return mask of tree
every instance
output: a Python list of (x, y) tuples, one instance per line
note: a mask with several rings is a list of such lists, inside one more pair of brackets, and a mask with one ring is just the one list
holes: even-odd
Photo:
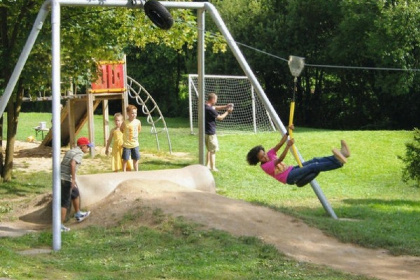
[[(197, 33), (196, 28), (188, 28), (184, 25), (176, 24), (169, 30), (163, 30), (156, 28), (140, 9), (111, 8), (101, 7), (94, 8), (78, 7), (62, 7), (61, 12), (62, 21), (61, 28), (61, 49), (63, 90), (72, 82), (77, 90), (85, 88), (96, 78), (97, 60), (120, 59), (123, 51), (127, 46), (134, 46), (138, 48), (144, 48), (149, 44), (157, 44), (180, 50), (186, 45), (190, 47), (194, 44)], [(8, 104), (8, 125), (6, 155), (6, 163), (0, 162), (1, 175), (4, 180), (10, 180), (13, 163), (13, 140), (16, 134), (20, 105), (24, 91), (32, 93), (42, 90), (50, 91), (51, 83), (51, 22), (46, 21), (22, 73), (18, 83), (18, 87)], [(19, 1), (3, 0), (0, 4), (1, 45), (0, 50), (2, 70), (0, 80), (0, 88), (4, 89), (32, 26), (39, 9), (44, 1), (38, 0)], [(173, 18), (187, 21), (194, 25), (194, 16), (190, 10), (172, 10)]]
[[(25, 31), (30, 29), (30, 23), (33, 18), (33, 12), (38, 6), (37, 1), (29, 0), (24, 5), (17, 4), (12, 1), (0, 1), (0, 11), (1, 17), (0, 21), (1, 35), (1, 46), (0, 50), (1, 58), (0, 66), (2, 70), (0, 81), (2, 90), (5, 88), (5, 84), (11, 75), (13, 67), (13, 62), (16, 61), (24, 41)], [(8, 125), (5, 163), (1, 157), (0, 167), (1, 177), (5, 180), (10, 180), (13, 166), (13, 158), (14, 144), (18, 120), (22, 98), (21, 98), (24, 91), (24, 77), (19, 81), (16, 93), (11, 98), (7, 106), (7, 121)], [(0, 142), (3, 138), (3, 128), (1, 131)], [(3, 124), (3, 116), (1, 121)]]
[(405, 166), (403, 167), (402, 180), (405, 182), (412, 180), (415, 182), (417, 187), (420, 187), (420, 129), (415, 128), (413, 132), (413, 141), (405, 144), (406, 146), (406, 151), (405, 156), (398, 156), (398, 158), (404, 162)]
[[(420, 76), (418, 71), (380, 71), (361, 68), (378, 68), (419, 69), (420, 51), (420, 37), (419, 33), (420, 17), (419, 1), (369, 1), (349, 0), (344, 1), (322, 0), (293, 0), (289, 1), (273, 0), (261, 1), (233, 0), (229, 1), (215, 1), (235, 39), (240, 45), (248, 62), (264, 88), (271, 102), (283, 119), (287, 120), (287, 104), (291, 95), (292, 79), (284, 59), (291, 55), (303, 56), (307, 65), (299, 80), (299, 90), (295, 120), (301, 125), (316, 127), (353, 129), (410, 128), (417, 125), (420, 112), (420, 98), (418, 94)], [(236, 64), (223, 62), (225, 73), (237, 68)], [(212, 68), (220, 71), (220, 63)]]

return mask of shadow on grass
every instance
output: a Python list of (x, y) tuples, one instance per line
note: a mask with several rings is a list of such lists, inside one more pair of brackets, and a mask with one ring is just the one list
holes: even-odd
[[(46, 189), (51, 187), (51, 174), (44, 172), (39, 172), (32, 174), (33, 173), (18, 172), (14, 172), (12, 180), (1, 184), (0, 193), (1, 196), (10, 195), (21, 197), (25, 196), (29, 194), (38, 194), (42, 193)], [(48, 182), (48, 184), (45, 183)]]
[(357, 206), (364, 205), (370, 205), (374, 207), (382, 207), (380, 206), (387, 207), (392, 207), (403, 206), (416, 207), (420, 209), (420, 205), (418, 201), (404, 200), (392, 200), (372, 199), (344, 199), (343, 202), (350, 205), (359, 205)]
[(190, 162), (175, 162), (160, 160), (146, 160), (148, 161), (141, 162), (140, 166), (139, 164), (139, 169), (146, 171), (151, 170), (166, 169), (170, 169), (181, 168), (186, 167), (194, 163)]
[(38, 188), (40, 186), (29, 184), (31, 183), (23, 183), (15, 181), (10, 181), (12, 182), (8, 182), (2, 183), (2, 188), (1, 186), (0, 194), (5, 195), (14, 195), (20, 197), (26, 196), (28, 194), (33, 194), (34, 192), (33, 190)]

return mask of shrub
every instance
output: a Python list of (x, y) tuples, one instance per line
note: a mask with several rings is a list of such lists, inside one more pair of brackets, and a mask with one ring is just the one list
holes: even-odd
[(417, 183), (417, 187), (420, 187), (420, 130), (416, 128), (414, 130), (414, 141), (412, 142), (406, 143), (406, 152), (404, 157), (399, 156), (398, 158), (404, 161), (405, 165), (403, 169), (402, 180), (407, 183), (409, 180), (413, 180)]

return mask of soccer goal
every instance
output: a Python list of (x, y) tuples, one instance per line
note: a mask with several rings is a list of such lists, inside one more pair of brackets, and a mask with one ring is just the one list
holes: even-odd
[[(217, 104), (223, 105), (229, 103), (234, 103), (234, 109), (233, 113), (228, 115), (224, 120), (217, 123), (217, 130), (219, 134), (250, 132), (254, 133), (268, 131), (276, 131), (275, 127), (262, 103), (254, 93), (254, 89), (249, 80), (246, 76), (205, 75), (205, 89), (206, 95), (213, 92), (217, 94), (218, 98)], [(190, 74), (188, 78), (189, 98), (189, 113), (191, 134), (198, 130), (198, 74)]]

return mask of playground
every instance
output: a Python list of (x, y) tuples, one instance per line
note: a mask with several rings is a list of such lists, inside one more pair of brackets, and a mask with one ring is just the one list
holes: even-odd
[[(64, 108), (60, 109), (59, 90), (59, 46), (54, 39), (59, 33), (57, 28), (53, 30), (53, 41), (52, 128), (45, 137), (46, 128), (41, 124), (34, 130), (42, 135), (41, 145), (31, 137), (28, 142), (16, 142), (14, 166), (16, 172), (36, 173), (57, 171), (58, 157), (74, 144), (76, 137), (86, 122), (90, 141), (98, 143), (100, 138), (107, 139), (109, 120), (107, 102), (112, 99), (122, 100), (121, 112), (126, 106), (128, 97), (135, 99), (145, 118), (152, 138), (156, 137), (157, 150), (150, 148), (150, 140), (142, 149), (142, 163), (146, 168), (139, 172), (111, 173), (106, 165), (102, 146), (97, 144), (83, 164), (87, 169), (77, 176), (83, 207), (93, 213), (84, 223), (67, 222), (72, 232), (59, 234), (57, 225), (58, 199), (49, 189), (14, 197), (9, 205), (6, 200), (0, 202), (6, 213), (2, 218), (0, 233), (2, 237), (23, 236), (20, 240), (33, 237), (50, 241), (48, 235), (53, 228), (53, 250), (45, 248), (46, 241), (39, 241), (40, 247), (29, 241), (30, 249), (14, 253), (16, 247), (8, 246), (12, 263), (16, 254), (30, 254), (49, 253), (60, 250), (62, 234), (64, 242), (63, 254), (57, 252), (56, 257), (60, 258), (68, 252), (72, 241), (86, 234), (79, 243), (87, 241), (90, 255), (96, 253), (97, 240), (88, 235), (92, 232), (121, 227), (122, 239), (109, 243), (113, 249), (110, 253), (129, 252), (134, 244), (141, 253), (140, 240), (124, 245), (124, 238), (131, 238), (134, 231), (155, 226), (156, 220), (146, 218), (160, 213), (161, 220), (168, 217), (181, 218), (188, 223), (198, 224), (206, 231), (218, 230), (239, 238), (252, 238), (275, 248), (277, 252), (284, 255), (297, 266), (310, 264), (350, 274), (355, 277), (372, 277), (380, 279), (418, 279), (419, 259), (415, 227), (408, 225), (416, 213), (417, 191), (410, 196), (403, 195), (412, 192), (411, 186), (397, 181), (399, 164), (393, 164), (389, 173), (385, 170), (398, 154), (391, 153), (384, 146), (373, 142), (367, 143), (366, 138), (378, 140), (372, 133), (359, 139), (360, 132), (328, 132), (328, 137), (320, 133), (296, 134), (306, 159), (332, 150), (343, 137), (351, 144), (353, 154), (349, 168), (318, 177), (334, 207), (331, 208), (316, 179), (317, 173), (298, 187), (310, 184), (312, 188), (293, 188), (289, 186), (280, 186), (244, 164), (243, 156), (249, 147), (261, 143), (265, 145), (287, 132), (284, 126), (224, 25), (219, 24), (221, 31), (264, 106), (271, 128), (277, 127), (278, 132), (250, 136), (240, 134), (220, 137), (224, 153), (220, 154), (220, 173), (211, 173), (203, 164), (204, 147), (202, 142), (203, 130), (199, 124), (199, 139), (191, 134), (194, 145), (188, 144), (179, 137), (174, 144), (177, 149), (174, 153), (165, 120), (149, 94), (144, 98), (139, 95), (146, 91), (140, 84), (126, 75), (123, 62), (120, 70), (113, 69), (109, 77), (117, 77), (120, 82), (116, 87), (96, 88), (82, 96), (69, 98)], [(168, 141), (169, 155), (160, 150), (155, 123), (161, 120)], [(198, 76), (198, 116), (202, 113), (205, 80), (202, 69)], [(94, 123), (94, 111), (102, 102), (103, 134), (98, 138)], [(293, 123), (294, 105), (297, 79), (303, 67), (303, 59), (296, 57), (300, 62), (298, 74), (292, 71), (295, 81), (288, 125)], [(5, 105), (19, 76), (14, 72), (0, 103)], [(207, 4), (208, 11), (215, 21), (221, 23), (217, 11)], [(20, 72), (28, 54), (27, 50), (17, 64), (16, 73)], [(112, 257), (107, 257), (103, 267), (115, 271)], [(402, 143), (395, 137), (381, 141), (393, 149), (395, 142)], [(42, 22), (47, 12), (47, 2), (41, 10), (36, 22)], [(397, 215), (400, 223), (388, 226), (383, 218), (393, 219)], [(168, 29), (172, 26), (172, 22), (156, 22), (161, 29)], [(293, 145), (293, 155), (300, 166), (301, 155)], [(194, 259), (195, 254), (188, 254), (178, 266), (186, 268), (185, 259)], [(64, 274), (63, 278), (71, 277), (71, 272), (57, 269), (55, 273)], [(137, 275), (142, 271), (126, 266), (125, 270)], [(36, 38), (38, 30), (31, 31), (29, 45)], [(59, 187), (59, 180), (53, 176), (53, 190)], [(329, 215), (320, 209), (314, 191)], [(158, 278), (173, 278), (161, 270)], [(168, 3), (169, 7), (182, 7), (187, 4)], [(343, 236), (335, 232), (348, 229), (349, 233)], [(413, 238), (413, 249), (404, 237)], [(258, 255), (255, 259), (265, 265), (264, 258)], [(59, 15), (57, 6), (53, 6), (52, 14)], [(189, 235), (190, 231), (181, 229), (181, 235)], [(399, 187), (402, 191), (397, 198), (394, 194)], [(51, 135), (61, 134), (61, 141)], [(339, 216), (334, 215), (333, 208), (338, 209)], [(86, 262), (94, 262), (95, 258), (86, 258)], [(152, 100), (152, 105), (146, 105), (146, 100)], [(141, 261), (148, 261), (146, 253)], [(198, 56), (203, 55), (203, 50), (199, 49)], [(414, 210), (403, 211), (404, 206)], [(123, 3), (110, 1), (117, 6)], [(7, 270), (0, 270), (7, 277)], [(198, 165), (195, 153), (198, 149)], [(365, 149), (374, 146), (374, 151)], [(30, 270), (32, 265), (23, 265)], [(197, 122), (203, 124), (203, 117)], [(45, 179), (44, 188), (49, 185)], [(366, 174), (359, 171), (370, 170)]]
[[(101, 188), (96, 188), (96, 202), (87, 207), (94, 214), (81, 224), (71, 221), (67, 224), (76, 232), (91, 226), (113, 227), (118, 225), (128, 213), (134, 213), (144, 209), (159, 209), (166, 215), (184, 218), (189, 221), (203, 225), (206, 229), (216, 229), (225, 231), (235, 236), (254, 236), (266, 243), (270, 244), (289, 257), (298, 261), (327, 266), (348, 273), (384, 279), (418, 279), (418, 267), (420, 258), (407, 256), (392, 257), (385, 249), (366, 249), (349, 243), (345, 244), (296, 218), (281, 213), (272, 209), (216, 194), (212, 189), (200, 190), (184, 186), (182, 182), (170, 181), (174, 176), (169, 174), (167, 181), (156, 172), (166, 172), (162, 170), (146, 175), (149, 171), (143, 171), (148, 178), (141, 176), (137, 179), (128, 177), (120, 183), (108, 194), (104, 193), (102, 198)], [(28, 204), (14, 208), (13, 216), (19, 220), (9, 218), (10, 222), (1, 223), (1, 236), (14, 236), (35, 231), (46, 230), (51, 227), (51, 193), (38, 196)], [(51, 170), (50, 147), (39, 146), (35, 143), (18, 142), (16, 146), (16, 159), (15, 164), (17, 171), (34, 172)], [(80, 177), (89, 177), (90, 182), (95, 181), (103, 183), (109, 181), (105, 176), (126, 176), (122, 173), (104, 173), (95, 175), (84, 175)], [(194, 172), (202, 182), (213, 182), (213, 175), (199, 168)], [(86, 157), (83, 166), (104, 166), (101, 158), (92, 158)], [(186, 175), (182, 168), (172, 170), (185, 177)], [(141, 220), (139, 226), (151, 226), (147, 220)], [(97, 153), (101, 153), (102, 147), (96, 147)], [(145, 153), (145, 157), (153, 157)], [(178, 156), (184, 157), (185, 153)]]

